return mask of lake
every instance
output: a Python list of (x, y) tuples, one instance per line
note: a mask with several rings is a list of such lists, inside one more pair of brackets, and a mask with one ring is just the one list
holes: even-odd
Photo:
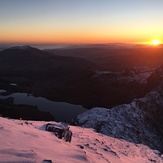
[[(64, 102), (58, 102), (52, 101), (42, 97), (35, 97), (26, 93), (13, 93), (13, 94), (5, 96), (0, 95), (1, 100), (2, 99), (5, 99), (9, 97), (13, 97), (14, 99), (14, 104), (25, 104), (35, 106), (37, 106), (39, 110), (48, 112), (52, 114), (55, 118), (56, 121), (66, 121), (64, 120), (70, 121), (76, 117), (79, 114), (85, 111), (87, 111), (87, 109), (86, 109), (80, 105), (76, 105)], [(1, 93), (5, 92), (6, 91), (1, 89), (0, 92)]]

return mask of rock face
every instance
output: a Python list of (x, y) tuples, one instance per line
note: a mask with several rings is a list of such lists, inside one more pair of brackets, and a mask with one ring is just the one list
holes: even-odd
[(77, 118), (79, 125), (90, 128), (94, 128), (98, 132), (114, 137), (124, 139), (128, 141), (133, 142), (139, 144), (143, 144), (160, 151), (163, 152), (163, 68), (159, 67), (148, 79), (148, 84), (147, 82), (148, 87), (153, 87), (153, 90), (147, 94), (142, 98), (133, 100), (133, 102), (129, 104), (125, 104), (114, 107), (110, 109), (102, 108), (94, 108), (90, 110), (79, 115)]

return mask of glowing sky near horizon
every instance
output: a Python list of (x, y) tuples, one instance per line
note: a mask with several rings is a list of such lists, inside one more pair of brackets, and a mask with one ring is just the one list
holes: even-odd
[(162, 41), (163, 33), (163, 0), (0, 0), (0, 42), (3, 43), (139, 43), (148, 42), (155, 39)]

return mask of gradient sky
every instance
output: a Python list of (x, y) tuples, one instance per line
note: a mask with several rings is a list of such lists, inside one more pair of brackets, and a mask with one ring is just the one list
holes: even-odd
[(154, 39), (158, 39), (162, 42), (163, 34), (163, 0), (0, 0), (0, 42), (3, 43), (138, 43), (149, 42)]

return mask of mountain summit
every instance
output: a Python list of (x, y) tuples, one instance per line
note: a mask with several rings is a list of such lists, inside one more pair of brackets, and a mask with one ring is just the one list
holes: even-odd
[(31, 46), (27, 45), (24, 45), (20, 46), (14, 46), (8, 49), (14, 49), (23, 50), (27, 50), (33, 48)]
[[(116, 138), (112, 138), (95, 132), (91, 129), (81, 128), (82, 127), (69, 126), (73, 134), (71, 143), (66, 142), (62, 139), (58, 139), (52, 132), (45, 131), (45, 127), (48, 122), (38, 121), (32, 121), (16, 120), (8, 119), (0, 117), (0, 155), (0, 162), (6, 163), (13, 162), (11, 163), (25, 162), (52, 163), (100, 163), (149, 163), (153, 162), (162, 163), (163, 159), (161, 155), (158, 151), (151, 150), (149, 147), (139, 144), (130, 143), (124, 140), (120, 140)], [(57, 124), (55, 121), (50, 123)]]

